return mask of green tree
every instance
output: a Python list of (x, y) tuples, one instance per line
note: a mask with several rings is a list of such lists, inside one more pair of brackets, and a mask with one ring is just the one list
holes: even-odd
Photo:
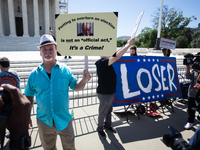
[(117, 47), (121, 47), (126, 44), (127, 41), (125, 40), (126, 41), (122, 40), (117, 40)]
[(140, 39), (139, 40), (140, 46), (137, 47), (143, 47), (148, 48), (152, 47), (150, 48), (154, 47), (156, 40), (157, 35), (157, 31), (156, 29), (152, 29), (148, 27), (144, 27), (146, 28), (142, 29), (141, 33), (136, 37)]
[(155, 45), (157, 37), (157, 32), (159, 32), (155, 29), (153, 29), (150, 33), (150, 44), (149, 42), (150, 46), (149, 44), (150, 48), (153, 48)]
[(185, 36), (178, 36), (176, 39), (176, 47), (179, 48), (186, 48), (188, 45), (188, 38)]
[(135, 41), (134, 45), (137, 45), (135, 46), (140, 47), (141, 45), (142, 44), (138, 41)]
[[(167, 5), (165, 5), (164, 4), (162, 13), (161, 28), (161, 37), (171, 39), (176, 39), (183, 31), (188, 25), (191, 21), (196, 20), (196, 17), (194, 16), (188, 17), (184, 17), (183, 15), (183, 11), (178, 11), (173, 8), (169, 9)], [(160, 10), (158, 7), (158, 9), (153, 15), (153, 20), (152, 20), (154, 28), (158, 29), (159, 16)]]
[(142, 32), (136, 37), (139, 38), (139, 42), (141, 43), (140, 47), (149, 47), (148, 42), (149, 44), (149, 38), (150, 32), (152, 29), (148, 27), (146, 27), (140, 31)]
[(190, 45), (191, 45), (192, 48), (200, 48), (200, 31), (198, 32), (196, 32), (198, 33), (193, 36), (193, 40), (192, 40)]
[(192, 40), (192, 36), (190, 35), (194, 32), (189, 28), (185, 28), (175, 40), (176, 40), (176, 47), (179, 48), (185, 48), (189, 47), (187, 48), (191, 47), (190, 44), (190, 43)]

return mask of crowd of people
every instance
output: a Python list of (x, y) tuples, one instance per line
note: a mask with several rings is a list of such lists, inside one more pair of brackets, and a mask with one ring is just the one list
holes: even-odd
[[(43, 34), (40, 39), (40, 44), (38, 47), (40, 51), (40, 55), (42, 58), (42, 63), (35, 69), (31, 73), (28, 78), (24, 93), (20, 92), (20, 87), (9, 85), (5, 83), (0, 83), (2, 87), (10, 93), (12, 101), (13, 109), (7, 123), (7, 127), (10, 132), (10, 149), (29, 149), (29, 145), (25, 145), (17, 144), (24, 140), (30, 138), (29, 136), (28, 129), (31, 128), (31, 122), (30, 113), (34, 98), (35, 97), (37, 104), (37, 123), (39, 131), (39, 136), (44, 150), (52, 150), (56, 149), (56, 136), (59, 135), (61, 139), (63, 149), (70, 150), (75, 149), (75, 138), (72, 123), (72, 116), (69, 111), (69, 88), (75, 91), (79, 91), (83, 89), (87, 83), (91, 78), (90, 72), (84, 69), (83, 72), (82, 79), (75, 78), (71, 69), (65, 65), (56, 60), (57, 53), (55, 37), (49, 34)], [(136, 42), (134, 38), (130, 38), (127, 42), (125, 46), (121, 47), (113, 56), (103, 56), (95, 62), (98, 80), (97, 94), (100, 104), (99, 103), (97, 130), (98, 134), (104, 138), (107, 138), (104, 129), (112, 131), (113, 133), (117, 133), (116, 129), (112, 127), (111, 113), (113, 109), (112, 104), (116, 90), (116, 74), (112, 64), (122, 57), (130, 47), (130, 56), (137, 56), (137, 47), (132, 45)], [(188, 122), (185, 126), (186, 129), (190, 129), (193, 125), (195, 116), (195, 112), (190, 109), (195, 106), (195, 97), (196, 91), (193, 85), (200, 86), (200, 75), (196, 72), (194, 70), (190, 71), (190, 66), (187, 66), (186, 72), (186, 76), (192, 80), (188, 91)], [(12, 71), (9, 69), (10, 65), (9, 59), (4, 57), (0, 59), (0, 64), (1, 74), (4, 72), (8, 72), (20, 80), (16, 71)], [(191, 145), (195, 145), (195, 141), (199, 141), (199, 127), (195, 134), (190, 141)], [(170, 50), (163, 50), (163, 55), (169, 57), (171, 52)], [(2, 98), (0, 98), (0, 111), (4, 104)], [(200, 116), (196, 116), (196, 120), (200, 121)]]

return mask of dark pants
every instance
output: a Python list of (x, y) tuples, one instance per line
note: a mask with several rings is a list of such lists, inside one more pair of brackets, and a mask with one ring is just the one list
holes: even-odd
[(189, 123), (193, 123), (194, 121), (195, 115), (195, 111), (190, 108), (195, 107), (196, 107), (195, 100), (195, 98), (191, 97), (189, 97), (188, 100), (188, 121)]
[(104, 130), (103, 129), (103, 127), (104, 125), (108, 127), (111, 127), (112, 122), (111, 121), (111, 113), (113, 109), (112, 104), (114, 98), (114, 94), (99, 94), (97, 93), (98, 98), (100, 102), (99, 107), (98, 123), (98, 128), (96, 128), (100, 131)]

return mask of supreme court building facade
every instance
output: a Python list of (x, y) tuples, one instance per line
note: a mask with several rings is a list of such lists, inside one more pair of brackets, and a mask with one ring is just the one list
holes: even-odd
[[(53, 30), (55, 36), (55, 14), (59, 14), (59, 0), (0, 0), (0, 42), (3, 43), (3, 49), (1, 46), (0, 50), (13, 50), (11, 46), (7, 45), (6, 47), (6, 44), (11, 44), (12, 46), (12, 41), (16, 43), (17, 42), (22, 42), (21, 46), (25, 46), (29, 44), (34, 46), (34, 43), (39, 44), (39, 40), (40, 36), (46, 33), (48, 34), (49, 30)], [(14, 50), (20, 50), (20, 48), (15, 47)]]

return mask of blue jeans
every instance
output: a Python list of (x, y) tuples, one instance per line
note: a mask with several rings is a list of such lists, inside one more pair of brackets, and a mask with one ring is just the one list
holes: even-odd
[(190, 140), (189, 145), (195, 150), (199, 150), (200, 148), (200, 126), (199, 126), (196, 131), (195, 133)]

